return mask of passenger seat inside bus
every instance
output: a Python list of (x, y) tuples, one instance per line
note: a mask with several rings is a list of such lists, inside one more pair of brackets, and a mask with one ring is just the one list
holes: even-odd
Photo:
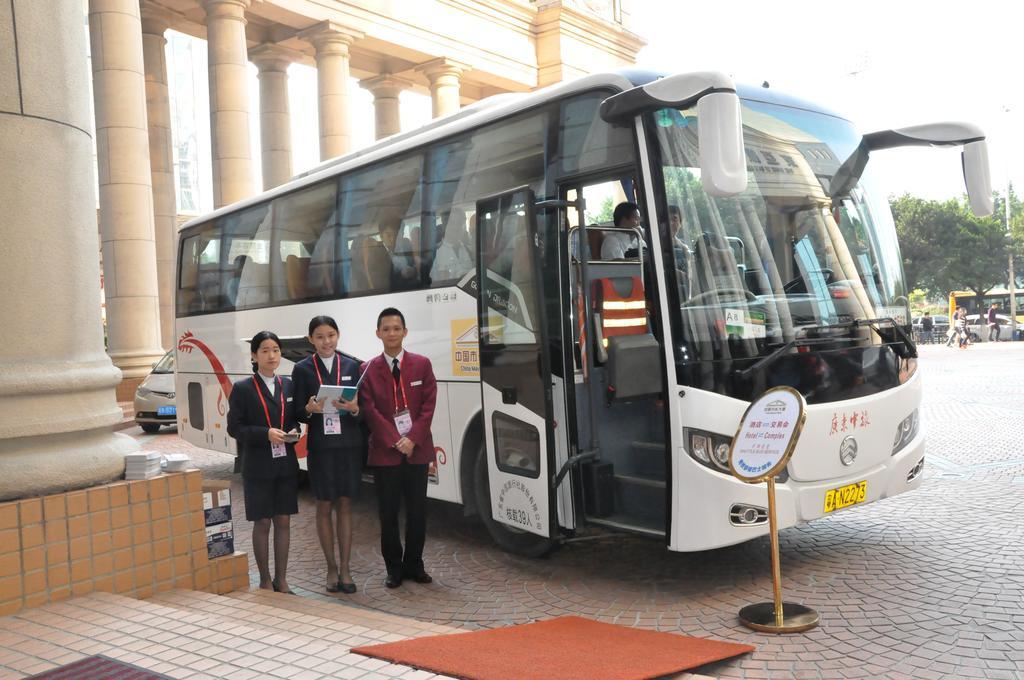
[(310, 264), (310, 258), (300, 258), (293, 254), (286, 256), (285, 265), (285, 275), (288, 297), (292, 300), (303, 300), (308, 296), (307, 281)]
[(737, 264), (733, 250), (719, 236), (704, 232), (701, 238), (697, 240), (694, 258), (699, 292), (708, 292), (722, 289), (741, 290), (746, 290), (745, 269)]
[(351, 281), (348, 289), (353, 292), (366, 291), (387, 291), (390, 287), (391, 263), (387, 250), (381, 242), (371, 237), (365, 236), (353, 243)]

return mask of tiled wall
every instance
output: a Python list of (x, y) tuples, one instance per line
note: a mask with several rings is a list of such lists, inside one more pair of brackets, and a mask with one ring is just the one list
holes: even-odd
[(158, 591), (185, 588), (221, 593), (249, 588), (248, 559), (242, 552), (208, 561), (201, 490), (202, 478), (200, 470), (189, 470), (145, 480), (116, 482), (83, 490), (0, 503), (0, 616), (98, 590), (145, 598)]

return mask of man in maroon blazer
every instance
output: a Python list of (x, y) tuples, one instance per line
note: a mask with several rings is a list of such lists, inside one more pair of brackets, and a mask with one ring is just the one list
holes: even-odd
[[(376, 333), (383, 344), (383, 353), (366, 362), (359, 392), (360, 407), (370, 431), (367, 464), (373, 467), (378, 496), (381, 531), (381, 550), (387, 570), (386, 587), (397, 588), (405, 578), (421, 583), (429, 583), (433, 580), (425, 570), (422, 558), (426, 525), (426, 496), (429, 464), (435, 461), (435, 451), (431, 433), (431, 424), (435, 408), (437, 387), (429, 358), (403, 350), (403, 342), (408, 332), (403, 314), (395, 308), (386, 308), (379, 314)], [(406, 524), (404, 553), (399, 532), (399, 509), (403, 501), (406, 507)]]

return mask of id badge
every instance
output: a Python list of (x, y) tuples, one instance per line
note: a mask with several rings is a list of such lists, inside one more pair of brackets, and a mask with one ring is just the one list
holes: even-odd
[(325, 435), (341, 435), (341, 427), (339, 414), (337, 412), (330, 414), (325, 412), (323, 416), (323, 430)]
[(271, 443), (272, 451), (272, 458), (278, 458), (285, 457), (287, 454), (286, 445), (283, 443)]
[(404, 437), (412, 430), (412, 421), (410, 413), (408, 409), (404, 409), (395, 413), (394, 420), (397, 429), (400, 436)]

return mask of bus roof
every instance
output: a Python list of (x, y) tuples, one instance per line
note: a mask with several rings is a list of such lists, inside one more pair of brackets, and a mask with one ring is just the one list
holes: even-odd
[[(379, 159), (400, 153), (526, 110), (553, 99), (597, 89), (625, 90), (667, 76), (664, 72), (636, 69), (625, 69), (619, 71), (595, 74), (568, 81), (563, 81), (530, 93), (501, 93), (473, 103), (448, 116), (434, 120), (420, 127), (388, 137), (364, 148), (339, 157), (330, 159), (296, 175), (289, 182), (191, 219), (182, 226), (181, 230), (289, 192), (331, 176), (369, 164)], [(742, 99), (782, 105), (840, 117), (812, 103), (762, 87), (737, 86), (737, 92)]]

